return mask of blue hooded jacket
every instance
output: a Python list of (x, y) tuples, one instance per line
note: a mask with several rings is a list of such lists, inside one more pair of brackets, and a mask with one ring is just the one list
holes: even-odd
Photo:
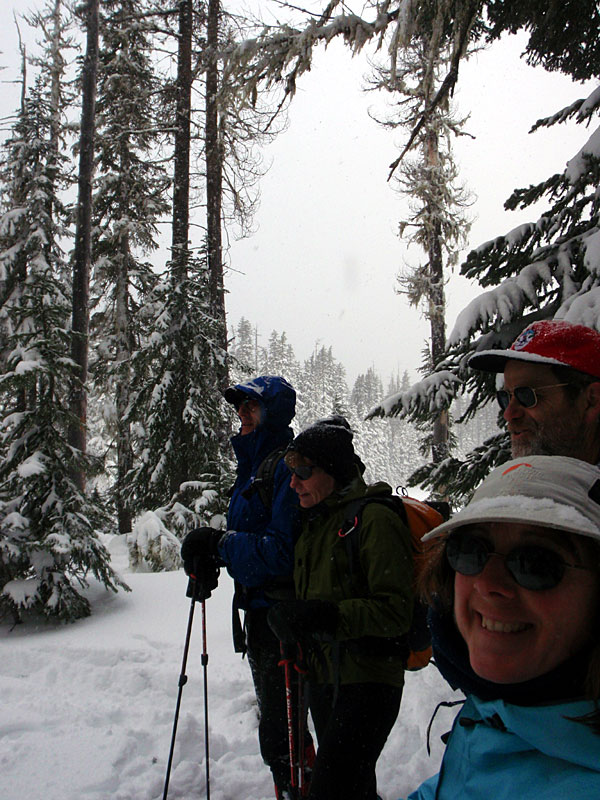
[(281, 458), (274, 472), (272, 509), (265, 508), (258, 492), (251, 493), (249, 497), (244, 495), (256, 476), (258, 468), (267, 455), (279, 447), (285, 448), (293, 438), (293, 431), (289, 426), (295, 412), (295, 391), (282, 377), (262, 376), (227, 390), (224, 397), (233, 403), (244, 394), (258, 400), (261, 405), (261, 422), (255, 430), (245, 435), (237, 434), (230, 439), (237, 459), (237, 475), (227, 515), (227, 534), (220, 540), (219, 553), (229, 572), (236, 582), (236, 600), (239, 607), (249, 609), (269, 606), (276, 601), (268, 598), (264, 591), (277, 587), (286, 578), (292, 586), (295, 540), (299, 532), (299, 506), (296, 492), (290, 488), (290, 472)]

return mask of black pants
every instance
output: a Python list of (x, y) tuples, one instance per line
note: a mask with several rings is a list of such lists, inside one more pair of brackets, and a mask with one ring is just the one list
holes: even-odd
[(385, 684), (367, 683), (344, 685), (340, 686), (333, 707), (334, 689), (332, 685), (314, 684), (309, 684), (309, 705), (318, 740), (317, 756), (313, 770), (309, 800), (377, 800), (375, 766), (399, 712), (402, 689)]
[[(279, 641), (272, 632), (266, 620), (267, 609), (259, 609), (246, 612), (246, 637), (248, 658), (252, 673), (259, 710), (259, 745), (262, 758), (271, 769), (275, 783), (281, 790), (290, 784), (289, 741), (284, 667), (279, 665), (281, 658)], [(298, 734), (298, 701), (299, 679), (297, 671), (292, 667), (289, 674), (291, 679), (294, 734), (297, 742)], [(306, 726), (307, 711), (305, 702), (304, 723), (304, 736), (306, 749), (312, 747), (312, 740)]]

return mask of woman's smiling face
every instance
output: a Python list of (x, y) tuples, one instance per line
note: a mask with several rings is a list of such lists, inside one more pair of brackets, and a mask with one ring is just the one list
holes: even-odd
[[(596, 570), (568, 568), (557, 586), (549, 590), (534, 591), (521, 588), (508, 572), (503, 558), (491, 556), (479, 575), (469, 576), (456, 573), (454, 584), (455, 591), (454, 610), (456, 624), (467, 645), (472, 669), (482, 678), (498, 683), (518, 683), (543, 675), (558, 666), (590, 641), (595, 626), (599, 596), (598, 574)], [(593, 554), (583, 538), (535, 526), (512, 523), (485, 523), (477, 525), (476, 534), (489, 540), (495, 553), (504, 554), (521, 545), (533, 545), (546, 547), (561, 555), (565, 562), (592, 566)]]

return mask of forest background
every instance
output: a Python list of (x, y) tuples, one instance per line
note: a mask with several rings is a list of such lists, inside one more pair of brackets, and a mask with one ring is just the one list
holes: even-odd
[[(23, 37), (19, 101), (4, 121), (9, 135), (3, 147), (0, 230), (2, 353), (1, 375), (0, 568), (2, 610), (18, 619), (30, 612), (71, 619), (90, 611), (79, 589), (91, 572), (109, 588), (121, 586), (101, 541), (103, 532), (117, 530), (128, 537), (132, 566), (164, 570), (178, 566), (179, 537), (196, 524), (221, 524), (233, 470), (227, 443), (234, 422), (217, 389), (256, 371), (284, 374), (299, 390), (298, 429), (333, 410), (347, 414), (355, 427), (357, 448), (375, 476), (396, 485), (412, 483), (461, 503), (486, 471), (509, 454), (505, 432), (494, 435), (493, 380), (468, 372), (466, 358), (477, 346), (507, 346), (529, 318), (561, 316), (597, 326), (596, 295), (598, 256), (598, 137), (585, 132), (598, 109), (598, 10), (594, 3), (449, 2), (365, 4), (359, 16), (337, 1), (313, 12), (275, 2), (278, 18), (262, 25), (213, 1), (204, 4), (181, 0), (171, 8), (126, 0), (91, 0), (79, 5), (53, 0), (28, 17), (39, 43), (26, 49)], [(402, 240), (420, 253), (402, 272), (399, 286), (411, 303), (423, 309), (430, 339), (423, 353), (423, 380), (413, 385), (404, 370), (382, 380), (373, 367), (357, 374), (351, 389), (330, 345), (318, 340), (310, 356), (298, 362), (285, 333), (277, 330), (259, 347), (256, 321), (243, 317), (227, 331), (224, 275), (230, 237), (251, 231), (263, 170), (259, 148), (285, 136), (286, 116), (319, 44), (340, 44), (371, 59), (371, 88), (390, 99), (388, 113), (377, 112), (381, 128), (397, 132), (403, 156), (388, 175), (405, 203), (397, 221)], [(574, 101), (536, 124), (542, 132), (556, 124), (577, 123), (578, 151), (549, 178), (514, 193), (506, 205), (529, 213), (532, 219), (470, 252), (460, 271), (478, 292), (447, 338), (445, 284), (466, 246), (471, 201), (462, 189), (452, 144), (469, 136), (450, 100), (462, 60), (471, 49), (523, 28), (525, 58), (574, 82)], [(295, 284), (315, 279), (296, 270), (273, 301), (300, 317), (309, 310), (294, 303)], [(363, 422), (368, 412), (385, 419)]]

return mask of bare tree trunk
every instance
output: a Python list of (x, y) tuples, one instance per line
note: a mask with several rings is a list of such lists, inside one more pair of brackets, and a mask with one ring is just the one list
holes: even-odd
[[(174, 291), (179, 291), (179, 284), (187, 278), (189, 257), (190, 155), (192, 69), (192, 51), (193, 9), (192, 0), (179, 0), (179, 38), (176, 89), (177, 94), (174, 148), (174, 172), (172, 234), (172, 256), (171, 267)], [(189, 456), (183, 423), (183, 416), (185, 399), (183, 386), (178, 394), (179, 407), (173, 410), (173, 419), (178, 428), (174, 432), (174, 440), (177, 444), (178, 456), (171, 469), (169, 477), (169, 488), (172, 495), (178, 490), (182, 482), (186, 480), (189, 473), (188, 462)], [(172, 366), (176, 380), (183, 380), (185, 368), (182, 357), (181, 362)], [(182, 355), (189, 343), (180, 342), (177, 349)]]
[[(225, 351), (227, 345), (226, 318), (224, 292), (221, 217), (223, 152), (219, 130), (219, 119), (218, 96), (219, 86), (218, 63), (218, 41), (220, 4), (219, 0), (209, 0), (208, 5), (207, 32), (207, 49), (205, 147), (207, 186), (207, 252), (209, 271), (210, 310), (218, 325), (218, 345)], [(227, 382), (227, 368), (225, 363), (220, 374), (216, 376), (218, 385), (224, 386)]]
[(190, 184), (190, 132), (192, 69), (192, 0), (179, 0), (179, 39), (176, 89), (177, 93), (174, 152), (173, 216), (172, 225), (172, 265), (173, 275), (179, 280), (183, 280), (187, 275), (187, 265), (189, 253), (189, 206)]
[[(120, 534), (125, 534), (131, 531), (132, 521), (131, 507), (126, 499), (125, 492), (126, 477), (133, 466), (133, 453), (131, 443), (131, 432), (129, 423), (125, 421), (125, 416), (129, 403), (129, 384), (125, 381), (124, 370), (116, 388), (117, 434), (117, 467), (118, 473), (116, 485), (116, 506), (118, 522), (118, 529)], [(118, 352), (117, 359), (123, 360), (129, 356)]]
[[(431, 351), (432, 363), (439, 363), (446, 349), (445, 311), (444, 272), (442, 241), (442, 232), (436, 208), (430, 207), (428, 214), (429, 224), (427, 232), (427, 246), (429, 270), (429, 295), (428, 299), (431, 336)], [(432, 434), (432, 461), (437, 464), (447, 457), (449, 433), (448, 424), (448, 410), (443, 408), (434, 422)], [(426, 135), (425, 146), (425, 157), (428, 167), (433, 170), (439, 166), (438, 138), (436, 132), (432, 130)]]
[[(130, 331), (128, 298), (129, 280), (129, 266), (130, 252), (129, 237), (125, 235), (121, 241), (121, 251), (118, 263), (118, 272), (115, 290), (116, 300), (116, 359), (118, 367), (115, 402), (117, 415), (117, 459), (116, 504), (119, 534), (125, 534), (131, 531), (132, 519), (131, 508), (126, 498), (126, 478), (133, 466), (133, 456), (130, 425), (126, 417), (130, 399), (130, 368), (129, 364), (132, 350)], [(125, 198), (123, 198), (123, 214), (127, 211)]]
[[(82, 105), (77, 215), (74, 255), (73, 282), (72, 340), (71, 354), (75, 365), (71, 395), (71, 408), (73, 420), (69, 430), (69, 444), (83, 453), (86, 451), (87, 400), (86, 385), (88, 365), (89, 301), (89, 287), (91, 252), (92, 192), (95, 121), (95, 108), (98, 47), (99, 0), (88, 0), (86, 15), (87, 43), (82, 73)], [(77, 485), (83, 490), (85, 486), (85, 474), (79, 469), (73, 474)]]
[[(61, 51), (62, 27), (61, 20), (62, 0), (55, 0), (52, 15), (52, 22), (53, 30), (51, 44), (51, 109), (50, 140), (54, 171), (58, 166), (59, 142), (61, 123), (61, 110), (60, 106), (61, 92), (61, 84), (64, 68), (64, 61)], [(54, 186), (52, 186), (49, 195), (54, 196)], [(49, 215), (52, 216), (53, 209), (49, 207)]]

